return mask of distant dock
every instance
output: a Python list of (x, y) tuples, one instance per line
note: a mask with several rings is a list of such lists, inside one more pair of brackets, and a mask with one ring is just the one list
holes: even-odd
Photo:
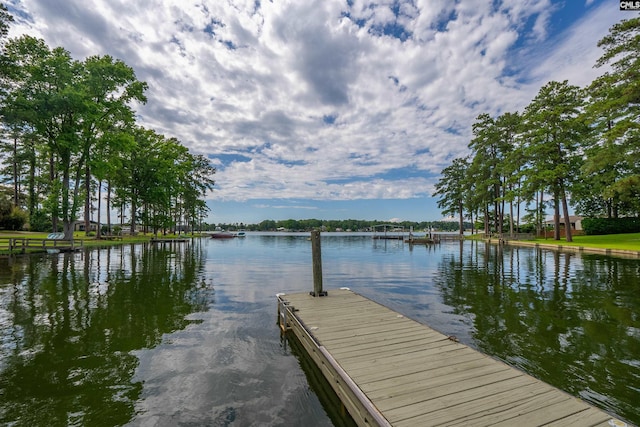
[(323, 291), (321, 296), (314, 296), (310, 293), (278, 294), (279, 327), (292, 332), (321, 371), (357, 424), (361, 426), (432, 426), (455, 425), (490, 426), (626, 426), (623, 422), (575, 397), (530, 376), (508, 365), (458, 342), (454, 337), (449, 337), (347, 289)]
[(404, 241), (406, 234), (404, 228), (396, 226), (398, 224), (381, 224), (373, 227), (374, 231), (372, 238), (375, 240), (399, 240)]

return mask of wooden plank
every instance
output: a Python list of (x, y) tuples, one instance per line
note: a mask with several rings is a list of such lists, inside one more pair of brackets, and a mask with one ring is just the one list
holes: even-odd
[(387, 326), (381, 326), (377, 329), (367, 328), (368, 327), (351, 329), (343, 327), (336, 331), (327, 330), (314, 326), (304, 322), (310, 329), (313, 329), (315, 336), (327, 343), (354, 342), (354, 340), (359, 340), (363, 342), (370, 342), (377, 339), (380, 334), (388, 333), (407, 334), (420, 334), (424, 332), (414, 325), (407, 326), (401, 325), (391, 324)]
[[(460, 425), (483, 426), (490, 425), (496, 415), (500, 420), (500, 413), (512, 409), (526, 408), (531, 405), (543, 407), (548, 404), (555, 402), (550, 390), (543, 384), (529, 386), (516, 395), (512, 390), (508, 390), (455, 404), (448, 407), (442, 407), (435, 411), (427, 412), (411, 418), (404, 418), (396, 422), (392, 421), (392, 425), (400, 427), (405, 426), (425, 425), (450, 426)], [(533, 425), (539, 425), (535, 419), (528, 419), (517, 427), (523, 427)]]
[(331, 347), (331, 352), (336, 357), (340, 357), (341, 361), (346, 361), (351, 358), (357, 358), (361, 361), (374, 360), (380, 357), (388, 357), (405, 354), (406, 355), (413, 353), (424, 351), (426, 346), (437, 343), (440, 339), (435, 339), (420, 338), (412, 340), (406, 340), (391, 342), (384, 342), (376, 341), (374, 346), (363, 345), (355, 346), (351, 348), (347, 347), (341, 347), (337, 350)]
[(500, 412), (499, 417), (495, 416), (493, 420), (483, 417), (487, 422), (491, 422), (492, 426), (500, 427), (518, 425), (531, 422), (537, 425), (541, 425), (574, 416), (579, 414), (587, 409), (583, 402), (564, 393), (554, 390), (550, 394), (553, 396), (543, 401), (537, 402), (541, 397), (532, 398), (528, 401), (526, 408), (519, 408), (517, 411), (512, 408)]
[[(487, 359), (473, 359), (468, 361), (451, 365), (444, 366), (438, 369), (421, 371), (403, 375), (398, 375), (391, 378), (360, 384), (364, 391), (369, 395), (374, 395), (376, 392), (383, 393), (388, 389), (407, 387), (414, 382), (430, 384), (442, 377), (455, 379), (458, 375), (472, 375), (475, 369), (488, 370), (492, 367), (496, 367), (500, 369), (504, 369), (502, 366), (493, 364)], [(472, 371), (471, 374), (465, 372)]]
[[(559, 426), (608, 425), (611, 417), (604, 412), (518, 370), (455, 341), (444, 335), (348, 290), (330, 290), (327, 297), (313, 297), (307, 294), (295, 294), (278, 297), (288, 301), (287, 317), (296, 321), (293, 329), (305, 348), (332, 385), (349, 411), (354, 411), (356, 423), (363, 426), (380, 425), (408, 426), (423, 425), (524, 426), (546, 424)], [(343, 387), (348, 382), (350, 389), (355, 388), (355, 393)], [(365, 414), (367, 408), (375, 408), (370, 415)], [(330, 369), (329, 362), (336, 365)]]
[(471, 349), (452, 342), (448, 340), (443, 340), (431, 344), (430, 346), (417, 352), (402, 354), (386, 357), (381, 356), (370, 360), (350, 363), (351, 372), (358, 374), (361, 369), (369, 370), (374, 369), (396, 369), (400, 370), (413, 369), (418, 369), (440, 363), (444, 357), (459, 357), (465, 354), (476, 358), (476, 354)]
[(368, 391), (366, 395), (380, 403), (390, 399), (396, 399), (405, 395), (416, 395), (425, 396), (431, 389), (432, 391), (447, 385), (460, 383), (469, 388), (478, 387), (507, 379), (514, 378), (525, 374), (514, 370), (495, 365), (486, 365), (451, 373), (437, 376), (425, 379), (417, 378), (404, 379), (404, 381), (394, 384), (386, 383), (381, 387), (376, 390)]
[(596, 426), (606, 426), (611, 427), (608, 421), (613, 418), (608, 414), (592, 407), (571, 416), (556, 420), (546, 425), (549, 427), (573, 427)]

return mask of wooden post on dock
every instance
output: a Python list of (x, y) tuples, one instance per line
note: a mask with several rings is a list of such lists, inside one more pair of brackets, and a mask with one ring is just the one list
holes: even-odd
[(328, 292), (323, 291), (322, 274), (321, 248), (320, 239), (320, 231), (316, 230), (311, 232), (312, 259), (314, 290), (310, 294), (314, 296), (326, 296)]

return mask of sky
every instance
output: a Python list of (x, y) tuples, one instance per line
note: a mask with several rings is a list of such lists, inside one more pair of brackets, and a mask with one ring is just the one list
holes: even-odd
[(133, 68), (139, 80), (148, 82), (147, 104), (135, 106), (140, 125), (178, 140), (195, 154), (205, 154), (216, 168), (214, 191), (207, 195), (210, 223), (256, 223), (268, 219), (360, 219), (390, 221), (435, 221), (443, 218), (433, 193), (441, 171), (456, 157), (467, 156), (473, 122), (480, 113), (496, 115), (523, 110), (546, 82), (557, 80), (584, 87), (604, 71), (592, 67), (602, 52), (596, 45), (613, 24), (634, 14), (620, 10), (616, 0), (377, 0), (117, 0), (3, 0), (15, 19), (9, 36), (27, 34), (43, 39), (51, 47), (63, 46), (78, 61), (93, 55), (111, 55)]

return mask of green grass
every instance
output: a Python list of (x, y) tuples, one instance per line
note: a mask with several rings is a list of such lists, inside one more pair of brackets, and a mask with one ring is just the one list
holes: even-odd
[(562, 239), (558, 241), (551, 239), (538, 238), (535, 242), (547, 244), (553, 244), (565, 246), (573, 246), (589, 248), (615, 249), (624, 250), (640, 251), (640, 233), (629, 233), (625, 234), (605, 235), (597, 235), (593, 236), (589, 235), (581, 235), (573, 237), (573, 242), (566, 242), (566, 240)]

